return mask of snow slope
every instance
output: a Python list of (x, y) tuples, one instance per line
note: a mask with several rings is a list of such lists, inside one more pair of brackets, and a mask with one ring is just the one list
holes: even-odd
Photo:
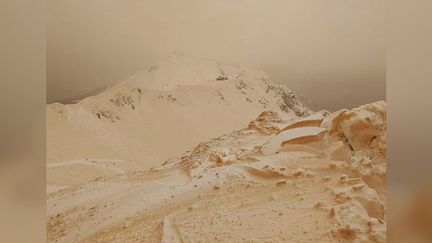
[[(87, 183), (70, 187), (47, 196), (47, 240), (51, 242), (253, 242), (386, 242), (386, 156), (385, 152), (386, 116), (386, 104), (382, 101), (350, 110), (344, 110), (331, 114), (325, 112), (302, 119), (292, 119), (291, 113), (268, 111), (262, 113), (245, 128), (200, 143), (193, 149), (170, 159), (157, 168), (124, 173), (119, 175), (106, 175)], [(272, 153), (262, 153), (270, 143), (274, 148)], [(313, 140), (296, 140), (302, 136), (315, 136)]]

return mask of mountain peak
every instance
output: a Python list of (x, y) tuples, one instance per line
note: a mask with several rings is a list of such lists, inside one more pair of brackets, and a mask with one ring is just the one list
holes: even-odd
[(208, 59), (196, 57), (188, 56), (180, 52), (175, 52), (167, 59), (159, 62), (153, 65), (124, 81), (121, 83), (130, 86), (138, 88), (157, 90), (170, 90), (180, 86), (207, 84), (230, 80), (236, 80), (243, 77), (249, 79), (249, 80), (267, 78), (264, 72), (262, 71), (249, 68), (243, 65), (225, 63), (212, 59)]

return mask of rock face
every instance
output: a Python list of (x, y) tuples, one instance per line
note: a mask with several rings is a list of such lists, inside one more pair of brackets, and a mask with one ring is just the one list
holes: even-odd
[[(102, 176), (97, 179), (58, 191), (47, 196), (47, 241), (70, 242), (80, 241), (85, 242), (232, 242), (264, 241), (269, 242), (386, 242), (386, 157), (385, 153), (386, 107), (385, 102), (378, 102), (350, 110), (343, 110), (331, 114), (325, 111), (306, 116), (284, 111), (275, 103), (276, 110), (262, 112), (244, 128), (200, 143), (190, 150), (166, 160), (162, 165), (151, 169)], [(94, 166), (119, 169), (121, 167), (96, 160)], [(178, 100), (184, 99), (175, 95)]]
[[(202, 141), (239, 129), (245, 126), (260, 113), (271, 110), (286, 113), (290, 120), (309, 115), (313, 112), (304, 105), (301, 98), (285, 86), (274, 84), (263, 72), (237, 65), (229, 65), (210, 60), (193, 59), (177, 55), (142, 72), (95, 96), (89, 97), (76, 104), (52, 104), (47, 106), (48, 192), (87, 181), (95, 177), (115, 174), (121, 171), (142, 170), (157, 166), (162, 162), (191, 148)], [(92, 176), (83, 172), (90, 166), (94, 170), (95, 165), (99, 166), (98, 172)], [(116, 168), (112, 169), (112, 163), (117, 163)]]

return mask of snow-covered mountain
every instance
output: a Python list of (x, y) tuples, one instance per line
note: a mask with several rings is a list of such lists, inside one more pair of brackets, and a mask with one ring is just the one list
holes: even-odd
[(275, 242), (386, 242), (386, 102), (377, 102), (349, 110), (345, 109), (332, 113), (326, 111), (312, 112), (302, 98), (284, 86), (273, 83), (263, 72), (238, 65), (225, 64), (212, 60), (194, 59), (177, 54), (99, 94), (69, 105), (55, 104), (48, 105), (47, 222), (46, 226), (48, 242), (248, 242), (256, 241)]
[[(70, 183), (75, 184), (74, 174), (85, 172), (85, 161), (98, 161), (102, 163), (119, 163), (121, 168), (127, 171), (137, 169), (145, 169), (156, 166), (162, 162), (191, 148), (202, 141), (242, 128), (264, 111), (279, 111), (294, 119), (307, 116), (313, 113), (307, 106), (302, 98), (286, 87), (272, 82), (264, 72), (239, 65), (221, 63), (217, 61), (187, 57), (177, 54), (151, 67), (95, 96), (86, 98), (75, 104), (50, 104), (47, 108), (47, 142), (48, 184), (61, 188), (66, 185), (57, 182), (57, 178), (71, 177)], [(101, 175), (111, 174), (112, 171), (101, 168)], [(59, 169), (66, 166), (70, 167), (66, 175), (64, 169)]]
[(110, 175), (117, 172), (102, 166), (97, 173), (88, 171), (87, 162), (100, 163), (117, 163), (123, 171), (140, 170), (158, 166), (166, 160), (194, 147), (202, 141), (242, 128), (264, 111), (277, 111), (282, 112), (292, 119), (309, 115), (313, 112), (305, 105), (302, 98), (284, 86), (273, 83), (263, 72), (238, 65), (224, 64), (217, 61), (187, 57), (177, 54), (112, 87), (97, 95), (86, 98), (74, 104), (64, 104), (56, 103), (47, 105), (47, 171), (48, 191), (53, 191), (90, 180), (96, 177)]

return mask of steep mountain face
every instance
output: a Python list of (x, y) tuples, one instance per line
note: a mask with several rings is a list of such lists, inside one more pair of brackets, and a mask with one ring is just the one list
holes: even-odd
[[(243, 128), (202, 142), (190, 150), (168, 160), (156, 168), (101, 177), (88, 183), (70, 187), (47, 196), (48, 213), (47, 232), (48, 241), (69, 242), (198, 242), (247, 242), (254, 241), (277, 242), (386, 242), (386, 236), (386, 126), (386, 104), (381, 101), (350, 110), (342, 110), (331, 114), (325, 111), (293, 119), (294, 112), (285, 112), (278, 106), (278, 111), (265, 111)], [(109, 164), (114, 168), (120, 167)]]
[[(207, 139), (244, 127), (259, 114), (268, 110), (282, 112), (292, 119), (308, 116), (312, 113), (299, 96), (284, 86), (273, 83), (263, 72), (237, 65), (226, 65), (216, 61), (195, 59), (177, 55), (154, 66), (95, 96), (89, 97), (75, 104), (64, 105), (57, 103), (47, 106), (48, 185), (49, 191), (84, 182), (97, 176), (113, 175), (121, 171), (126, 171), (151, 168)], [(99, 172), (86, 175), (86, 167), (100, 165)], [(105, 166), (114, 162), (119, 168), (114, 171)]]

